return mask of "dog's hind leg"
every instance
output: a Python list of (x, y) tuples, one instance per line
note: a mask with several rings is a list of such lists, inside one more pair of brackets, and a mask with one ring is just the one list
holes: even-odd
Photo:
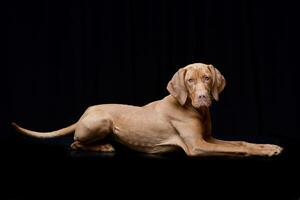
[[(74, 142), (71, 146), (71, 148), (76, 149), (78, 149), (90, 151), (101, 151), (110, 152), (114, 151), (114, 149), (111, 144), (102, 144), (101, 145), (101, 140), (108, 136), (112, 132), (113, 126), (113, 122), (111, 119), (110, 115), (104, 111), (100, 110), (89, 113), (82, 118), (79, 121), (75, 131), (74, 138)], [(97, 144), (98, 140), (100, 143)]]
[(76, 141), (71, 144), (71, 148), (77, 150), (92, 151), (109, 152), (113, 152), (115, 151), (114, 147), (110, 144), (109, 143), (105, 144), (82, 144), (78, 141)]

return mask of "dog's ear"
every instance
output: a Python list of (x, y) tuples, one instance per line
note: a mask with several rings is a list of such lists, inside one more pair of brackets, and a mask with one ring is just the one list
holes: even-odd
[(219, 99), (219, 94), (223, 91), (224, 87), (225, 89), (226, 81), (224, 77), (217, 68), (216, 69), (213, 65), (209, 65), (208, 67), (212, 74), (212, 87), (211, 92), (213, 97), (217, 102)]
[(186, 103), (187, 97), (187, 90), (185, 84), (185, 79), (186, 69), (185, 69), (182, 68), (177, 71), (169, 82), (167, 86), (167, 89), (172, 96), (176, 98), (181, 105), (183, 105)]

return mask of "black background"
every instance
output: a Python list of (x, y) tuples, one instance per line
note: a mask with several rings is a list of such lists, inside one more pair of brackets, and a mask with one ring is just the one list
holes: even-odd
[[(102, 170), (127, 163), (152, 164), (154, 169), (161, 169), (161, 165), (165, 165), (162, 175), (169, 171), (168, 166), (183, 165), (194, 176), (203, 174), (203, 170), (210, 172), (216, 172), (228, 179), (234, 177), (242, 180), (245, 174), (265, 187), (269, 182), (280, 187), (297, 179), (297, 150), (300, 139), (299, 132), (299, 92), (299, 10), (296, 1), (225, 1), (207, 0), (183, 1), (109, 0), (103, 1), (22, 1), (12, 2), (7, 5), (8, 26), (7, 31), (7, 66), (3, 67), (3, 80), (8, 95), (4, 97), (5, 102), (2, 106), (5, 118), (1, 138), (4, 142), (3, 148), (10, 167), (13, 161), (22, 166), (49, 167), (43, 162), (70, 166), (77, 165), (91, 165)], [(275, 158), (224, 159), (188, 159), (181, 153), (160, 157), (151, 157), (134, 153), (121, 148), (115, 155), (82, 154), (70, 151), (68, 147), (72, 137), (43, 141), (21, 136), (10, 128), (9, 123), (14, 121), (27, 128), (42, 131), (55, 130), (75, 122), (88, 106), (103, 103), (118, 103), (131, 104), (140, 106), (168, 95), (166, 86), (171, 77), (179, 68), (195, 62), (200, 62), (212, 64), (219, 69), (227, 81), (227, 85), (220, 98), (211, 108), (213, 121), (213, 135), (225, 139), (243, 139), (254, 142), (276, 143), (285, 147), (285, 152), (280, 156)], [(292, 183), (289, 192), (283, 194), (291, 194), (297, 197), (299, 190), (293, 188)], [(109, 163), (107, 167), (103, 167), (103, 162)], [(23, 173), (13, 171), (19, 176)], [(235, 174), (237, 170), (241, 171), (239, 175)], [(276, 181), (263, 182), (271, 179)]]

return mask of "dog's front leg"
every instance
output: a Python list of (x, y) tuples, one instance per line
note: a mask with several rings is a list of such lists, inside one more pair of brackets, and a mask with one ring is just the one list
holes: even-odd
[(210, 141), (206, 136), (207, 129), (203, 125), (200, 121), (194, 120), (190, 120), (188, 123), (186, 122), (177, 121), (172, 123), (178, 132), (184, 143), (186, 144), (188, 151), (186, 151), (187, 155), (192, 156), (250, 156), (254, 155), (259, 156), (269, 156), (278, 155), (282, 148), (254, 148), (249, 142), (247, 146), (245, 142), (227, 142), (219, 140), (214, 140), (214, 142)]
[(232, 144), (224, 142), (218, 143), (210, 143), (204, 140), (202, 140), (197, 142), (197, 145), (192, 148), (190, 148), (191, 150), (191, 156), (271, 156), (276, 155), (280, 153), (280, 149), (270, 148), (266, 148), (262, 149), (252, 148), (251, 146)]
[(211, 137), (210, 137), (205, 140), (210, 143), (225, 145), (230, 146), (243, 146), (247, 148), (253, 149), (255, 151), (273, 151), (278, 152), (274, 154), (278, 154), (282, 152), (283, 148), (277, 145), (271, 144), (261, 144), (251, 143), (244, 141), (231, 141), (221, 140)]
[(189, 122), (175, 121), (172, 124), (176, 129), (185, 144), (186, 144), (188, 151), (185, 151), (188, 156), (198, 157), (207, 156), (247, 156), (251, 154), (248, 148), (240, 146), (230, 146), (222, 144), (215, 144), (205, 141), (205, 135), (206, 129), (204, 125), (198, 120), (190, 120)]

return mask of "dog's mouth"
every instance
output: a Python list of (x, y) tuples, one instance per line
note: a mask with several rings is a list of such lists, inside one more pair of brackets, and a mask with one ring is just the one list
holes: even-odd
[(203, 107), (207, 107), (211, 106), (211, 100), (207, 98), (207, 99), (192, 101), (192, 103), (193, 107), (198, 108)]

